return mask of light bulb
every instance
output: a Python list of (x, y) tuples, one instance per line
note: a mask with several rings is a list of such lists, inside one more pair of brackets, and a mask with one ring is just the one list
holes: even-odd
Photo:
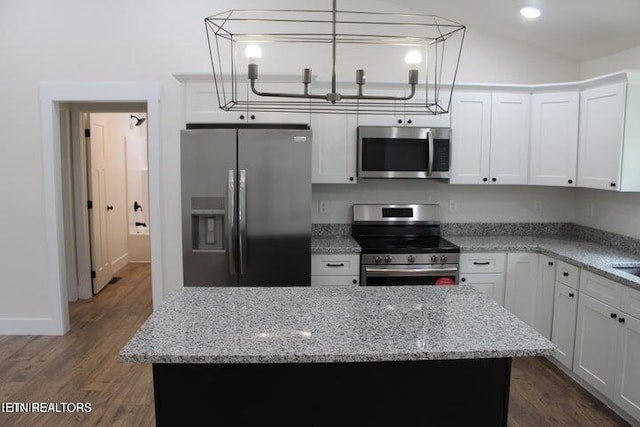
[(252, 62), (262, 57), (262, 50), (258, 45), (254, 44), (249, 44), (251, 45), (248, 45), (245, 51), (245, 56)]
[(411, 66), (416, 66), (421, 63), (422, 59), (420, 52), (416, 50), (412, 50), (406, 53), (405, 60), (406, 64), (410, 65)]
[(539, 9), (532, 7), (525, 7), (521, 9), (520, 10), (520, 14), (524, 17), (529, 19), (533, 19), (538, 17), (541, 15), (541, 11)]

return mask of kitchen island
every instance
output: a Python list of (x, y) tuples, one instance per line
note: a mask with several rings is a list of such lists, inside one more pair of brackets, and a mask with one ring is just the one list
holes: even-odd
[(234, 420), (233, 425), (432, 425), (506, 425), (511, 365), (511, 357), (551, 355), (555, 349), (553, 344), (481, 292), (465, 285), (437, 287), (419, 286), (383, 287), (321, 288), (299, 287), (185, 288), (172, 292), (119, 353), (122, 361), (153, 364), (154, 386), (157, 425), (190, 425), (189, 420)]

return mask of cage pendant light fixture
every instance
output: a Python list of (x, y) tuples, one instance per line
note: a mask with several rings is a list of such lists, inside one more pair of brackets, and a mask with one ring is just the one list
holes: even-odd
[(224, 110), (236, 110), (333, 113), (397, 114), (400, 107), (404, 113), (431, 115), (447, 113), (458, 69), (466, 27), (451, 20), (432, 15), (348, 11), (338, 10), (337, 0), (332, 0), (330, 10), (263, 10), (233, 9), (207, 17), (205, 21), (214, 82), (220, 108)]

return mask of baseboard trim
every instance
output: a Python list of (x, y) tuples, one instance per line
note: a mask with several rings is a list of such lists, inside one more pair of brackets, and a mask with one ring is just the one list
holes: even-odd
[(59, 331), (59, 325), (50, 318), (0, 318), (0, 335), (64, 335), (64, 331)]
[(128, 252), (127, 252), (122, 255), (114, 260), (111, 264), (112, 268), (112, 272), (116, 273), (118, 271), (124, 267), (128, 264), (129, 260), (128, 261), (129, 256)]

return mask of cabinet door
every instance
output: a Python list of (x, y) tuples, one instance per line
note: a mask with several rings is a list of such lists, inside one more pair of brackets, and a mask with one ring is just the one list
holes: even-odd
[(531, 130), (530, 153), (530, 171), (529, 184), (553, 186), (575, 186), (578, 151), (579, 92), (570, 92), (534, 94), (531, 99)]
[(315, 275), (311, 275), (311, 287), (351, 287), (359, 285), (359, 276), (333, 276)]
[(311, 118), (312, 140), (312, 183), (356, 183), (356, 153), (357, 141), (355, 119), (352, 115), (324, 114), (312, 114)]
[(553, 305), (555, 278), (555, 272), (556, 264), (554, 259), (544, 255), (540, 254), (539, 259), (538, 282), (536, 287), (535, 306), (534, 328), (541, 334), (550, 340), (551, 334), (553, 311)]
[(573, 357), (575, 333), (577, 304), (577, 291), (559, 282), (555, 282), (554, 306), (551, 341), (557, 346), (557, 350), (553, 357), (568, 368), (571, 369), (573, 364)]
[(504, 306), (504, 293), (505, 283), (504, 274), (498, 273), (472, 273), (470, 274), (461, 274), (460, 279), (461, 283), (468, 284), (485, 293), (495, 300), (499, 305)]
[(618, 334), (618, 323), (617, 319), (618, 313), (616, 309), (581, 292), (578, 307), (574, 364), (573, 370), (580, 377), (599, 391), (609, 398), (613, 398), (613, 394), (616, 366), (616, 350)]
[[(424, 88), (418, 88), (413, 100), (403, 103), (404, 111), (404, 123), (408, 126), (439, 127), (451, 127), (451, 122), (450, 113), (436, 114), (438, 115), (428, 114), (416, 114), (411, 112), (415, 111), (422, 112), (426, 111), (427, 94), (432, 103), (435, 99), (435, 94), (432, 89), (428, 94)], [(444, 89), (438, 93), (438, 104), (446, 109), (449, 106), (451, 91)], [(409, 90), (404, 92), (408, 94)]]
[[(357, 125), (361, 126), (365, 125), (370, 126), (405, 126), (404, 115), (404, 109), (402, 101), (380, 101), (380, 109), (386, 114), (376, 114), (366, 110), (367, 106), (363, 107), (363, 111), (359, 111), (357, 117)], [(377, 96), (401, 97), (404, 96), (404, 88), (368, 88), (364, 87), (364, 95)], [(345, 92), (351, 93), (352, 89), (346, 89)]]
[(488, 183), (489, 177), (490, 144), (491, 130), (491, 92), (468, 92), (454, 91), (451, 109), (451, 147), (452, 155), (450, 184), (479, 184)]
[(626, 322), (619, 324), (621, 328), (618, 343), (617, 355), (618, 361), (618, 367), (616, 377), (614, 395), (614, 402), (635, 418), (640, 420), (640, 320), (628, 315), (622, 314)]
[(186, 82), (184, 87), (185, 105), (185, 123), (245, 123), (247, 120), (247, 115), (246, 106), (229, 111), (221, 110), (220, 103), (225, 104), (233, 99), (238, 100), (246, 100), (246, 85), (242, 84), (238, 84), (235, 89), (235, 96), (232, 91), (230, 83), (225, 86), (225, 94), (228, 98), (225, 100), (222, 93), (217, 93), (214, 81), (198, 81), (194, 82)]
[(528, 169), (530, 122), (530, 94), (492, 93), (491, 120), (490, 182), (497, 184), (527, 184), (528, 178)]
[[(310, 114), (308, 108), (304, 100), (289, 98), (266, 97), (257, 95), (252, 92), (248, 83), (247, 85), (247, 99), (249, 103), (247, 114), (247, 119), (249, 123), (273, 123), (296, 124), (310, 124)], [(272, 82), (256, 81), (256, 89), (261, 92), (282, 93), (303, 94), (303, 87), (302, 83), (296, 82)], [(266, 101), (278, 104), (286, 101), (296, 103), (300, 106), (298, 107), (294, 104), (290, 104), (289, 109), (292, 111), (258, 111), (259, 104), (252, 108), (251, 102), (262, 102)]]
[(616, 190), (619, 185), (626, 92), (626, 83), (622, 82), (613, 85), (583, 90), (581, 94), (580, 113), (580, 128), (578, 166), (578, 186), (592, 188)]
[(534, 253), (519, 253), (515, 252), (507, 255), (506, 283), (505, 290), (505, 307), (530, 326), (534, 327), (535, 312), (536, 304), (536, 290), (538, 282), (538, 254)]

